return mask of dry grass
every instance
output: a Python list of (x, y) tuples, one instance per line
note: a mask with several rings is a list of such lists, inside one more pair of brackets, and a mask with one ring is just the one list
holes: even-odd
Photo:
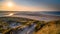
[[(51, 22), (47, 24), (46, 24), (42, 29), (37, 32), (37, 34), (60, 34), (60, 24), (56, 24), (56, 22)], [(60, 23), (60, 22), (59, 21), (59, 23)]]

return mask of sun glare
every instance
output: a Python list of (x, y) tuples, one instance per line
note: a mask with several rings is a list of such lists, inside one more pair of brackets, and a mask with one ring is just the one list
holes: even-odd
[(10, 13), (6, 15), (4, 16), (10, 16), (14, 15), (14, 13)]
[(11, 13), (7, 16), (11, 16), (15, 13)]

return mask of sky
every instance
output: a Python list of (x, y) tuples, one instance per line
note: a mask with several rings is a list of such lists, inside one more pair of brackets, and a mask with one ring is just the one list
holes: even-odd
[(60, 11), (60, 0), (0, 0), (0, 10), (3, 11)]

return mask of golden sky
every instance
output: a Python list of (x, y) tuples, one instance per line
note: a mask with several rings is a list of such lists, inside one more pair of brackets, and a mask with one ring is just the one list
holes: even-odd
[(10, 1), (6, 0), (8, 1), (1, 3), (3, 4), (0, 3), (1, 4), (0, 9), (0, 10), (5, 11), (53, 11), (57, 10), (54, 6), (46, 7), (46, 5), (42, 4), (44, 5), (38, 6), (30, 6), (18, 5), (13, 2), (14, 1), (8, 0)]

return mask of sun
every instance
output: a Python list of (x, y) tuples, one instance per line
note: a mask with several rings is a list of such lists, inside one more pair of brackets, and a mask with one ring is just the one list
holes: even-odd
[(7, 2), (6, 6), (7, 4), (7, 7), (13, 7), (13, 3), (11, 2)]

